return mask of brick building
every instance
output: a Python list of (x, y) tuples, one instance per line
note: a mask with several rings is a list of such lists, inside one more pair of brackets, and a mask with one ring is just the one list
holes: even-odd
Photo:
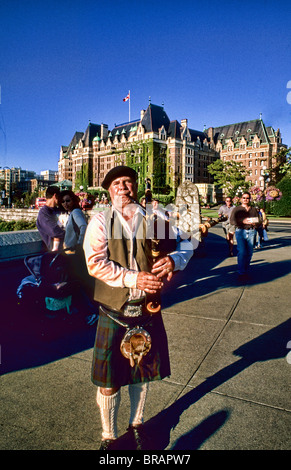
[(207, 129), (208, 136), (215, 149), (219, 154), (221, 159), (225, 161), (231, 161), (241, 162), (250, 173), (246, 179), (252, 182), (252, 185), (264, 186), (263, 174), (276, 166), (277, 161), (275, 155), (279, 152), (281, 148), (287, 148), (282, 142), (280, 130), (275, 131), (272, 127), (266, 127), (261, 117), (260, 119), (248, 121)]
[(240, 162), (251, 172), (247, 178), (254, 185), (264, 185), (263, 173), (276, 165), (275, 154), (283, 147), (287, 147), (282, 142), (280, 130), (275, 131), (272, 127), (266, 127), (261, 119), (205, 129), (201, 131), (191, 129), (188, 124), (188, 120), (170, 120), (162, 106), (158, 106), (150, 103), (147, 109), (141, 111), (139, 119), (114, 126), (111, 130), (104, 124), (94, 124), (90, 122), (85, 132), (76, 132), (69, 145), (61, 147), (58, 167), (59, 171), (59, 180), (71, 180), (76, 191), (82, 186), (99, 189), (106, 173), (114, 166), (124, 164), (131, 166), (139, 173), (139, 189), (143, 190), (146, 177), (151, 179), (153, 193), (173, 192), (182, 181), (189, 180), (197, 184), (205, 202), (211, 202), (221, 199), (221, 193), (213, 184), (213, 177), (208, 173), (207, 166), (218, 158), (226, 161), (231, 160)]
[[(59, 180), (70, 179), (73, 183), (73, 187), (76, 191), (86, 181), (89, 187), (99, 188), (106, 173), (113, 167), (120, 164), (126, 164), (134, 168), (138, 172), (140, 189), (144, 189), (145, 178), (151, 178), (153, 192), (173, 191), (184, 179), (207, 186), (213, 183), (212, 177), (207, 170), (207, 166), (219, 157), (207, 133), (189, 128), (187, 119), (182, 120), (180, 124), (177, 120), (170, 121), (163, 107), (150, 104), (147, 109), (141, 111), (140, 119), (116, 125), (110, 131), (106, 124), (96, 124), (90, 123), (84, 133), (76, 132), (68, 147), (61, 146), (59, 165)], [(71, 166), (72, 176), (70, 177), (69, 170)]]

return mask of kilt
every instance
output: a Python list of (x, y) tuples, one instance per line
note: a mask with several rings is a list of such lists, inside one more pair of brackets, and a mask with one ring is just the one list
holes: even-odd
[[(146, 323), (144, 327), (151, 335), (152, 343), (150, 351), (144, 356), (139, 364), (131, 368), (129, 360), (124, 357), (120, 350), (120, 344), (127, 329), (110, 318), (100, 308), (93, 353), (92, 372), (92, 381), (95, 385), (106, 388), (119, 388), (125, 385), (162, 379), (170, 375), (170, 366), (167, 337), (161, 313), (150, 316), (146, 316)], [(137, 325), (143, 327), (140, 317), (134, 319), (120, 316), (118, 319), (125, 323), (129, 324), (128, 320), (131, 320), (131, 328)]]

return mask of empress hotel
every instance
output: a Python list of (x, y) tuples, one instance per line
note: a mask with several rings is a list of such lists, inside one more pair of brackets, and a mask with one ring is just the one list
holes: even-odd
[(210, 127), (201, 131), (191, 129), (188, 125), (188, 120), (170, 120), (162, 106), (158, 106), (150, 103), (146, 110), (141, 110), (140, 119), (117, 125), (112, 129), (108, 129), (108, 125), (89, 123), (85, 132), (76, 132), (68, 146), (61, 147), (58, 165), (59, 180), (69, 180), (73, 182), (73, 188), (76, 190), (85, 185), (89, 188), (99, 188), (106, 173), (114, 166), (124, 164), (131, 166), (139, 173), (139, 189), (144, 189), (145, 179), (151, 178), (153, 192), (173, 191), (183, 180), (190, 180), (196, 184), (205, 201), (211, 201), (216, 199), (215, 189), (211, 175), (207, 172), (207, 166), (217, 159), (232, 160), (242, 163), (250, 173), (247, 178), (255, 185), (264, 185), (262, 176), (265, 170), (274, 167), (276, 162), (275, 154), (287, 146), (282, 143), (280, 130), (275, 131), (272, 127), (266, 127), (261, 118), (249, 121), (217, 127)]

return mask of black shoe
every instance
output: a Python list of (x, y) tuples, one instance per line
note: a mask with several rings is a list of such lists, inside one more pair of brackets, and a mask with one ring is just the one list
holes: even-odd
[(102, 440), (101, 443), (99, 450), (108, 450), (110, 449), (110, 445), (111, 445), (113, 441), (114, 443), (114, 439), (104, 439), (106, 440)]
[(144, 428), (142, 424), (134, 426), (130, 425), (128, 428), (128, 431), (131, 431), (133, 435), (136, 445), (136, 450), (151, 450), (152, 448), (150, 444), (151, 444), (151, 442), (149, 436), (145, 433)]

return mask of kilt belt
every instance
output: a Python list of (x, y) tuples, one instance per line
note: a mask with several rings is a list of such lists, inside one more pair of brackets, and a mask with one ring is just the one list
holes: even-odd
[(121, 310), (115, 310), (111, 308), (110, 309), (105, 306), (102, 303), (102, 306), (104, 313), (109, 314), (107, 313), (112, 313), (116, 315), (120, 318), (120, 316), (125, 317), (138, 317), (147, 314), (148, 316), (148, 313), (146, 309), (146, 299), (144, 296), (143, 298), (129, 301), (125, 303)]

